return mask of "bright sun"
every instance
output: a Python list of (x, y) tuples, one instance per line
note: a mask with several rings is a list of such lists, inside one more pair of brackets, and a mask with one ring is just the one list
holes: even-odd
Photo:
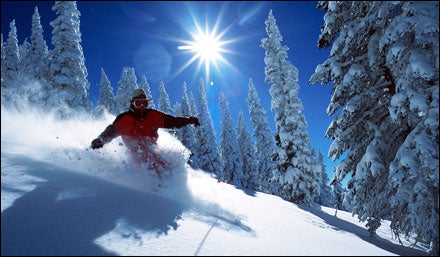
[(198, 65), (198, 70), (204, 63), (205, 69), (205, 73), (206, 79), (209, 79), (210, 73), (211, 65), (218, 69), (220, 63), (232, 66), (222, 55), (222, 53), (231, 52), (226, 49), (222, 47), (233, 41), (222, 41), (221, 38), (226, 32), (226, 30), (219, 34), (216, 33), (217, 29), (217, 23), (214, 29), (210, 31), (206, 26), (204, 32), (197, 23), (196, 26), (196, 33), (190, 33), (192, 37), (193, 41), (182, 40), (181, 42), (186, 45), (178, 46), (178, 50), (184, 50), (194, 55), (181, 68), (178, 73), (182, 71), (190, 65), (197, 60), (199, 60)]
[(222, 49), (221, 50), (220, 45), (216, 39), (210, 35), (209, 35), (203, 34), (205, 35), (198, 35), (195, 37), (195, 41), (190, 43), (190, 45), (186, 46), (180, 46), (179, 49), (184, 50), (184, 49), (189, 50), (196, 53), (196, 57), (201, 59), (201, 60), (206, 62), (215, 61), (219, 56), (220, 58), (220, 53), (219, 53)]

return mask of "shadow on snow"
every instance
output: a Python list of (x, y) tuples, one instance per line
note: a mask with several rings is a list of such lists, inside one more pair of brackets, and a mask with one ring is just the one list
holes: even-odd
[[(24, 157), (2, 153), (2, 158), (6, 157), (7, 161), (2, 162), (2, 172), (10, 167), (21, 170), (25, 170), (28, 175), (39, 177), (37, 181), (30, 181), (36, 187), (28, 193), (10, 186), (2, 182), (2, 192), (17, 192), (22, 196), (17, 198), (11, 206), (2, 211), (1, 222), (1, 255), (115, 255), (96, 244), (95, 240), (115, 229), (121, 220), (126, 224), (137, 229), (123, 231), (123, 237), (138, 237), (136, 230), (158, 235), (167, 235), (170, 229), (177, 230), (178, 226), (177, 222), (185, 211), (192, 211), (198, 220), (219, 228), (245, 231), (251, 234), (255, 232), (241, 222), (241, 218), (225, 210), (220, 205), (203, 203), (192, 202), (187, 203), (168, 198), (151, 192), (107, 182), (92, 175), (80, 174), (52, 164)], [(201, 240), (197, 253), (203, 245), (205, 240)]]
[(10, 159), (13, 165), (22, 165), (27, 167), (29, 174), (37, 176), (46, 180), (45, 182), (36, 182), (36, 188), (15, 200), (14, 204), (3, 211), (1, 217), (1, 255), (113, 255), (95, 244), (94, 240), (114, 229), (118, 220), (123, 219), (130, 225), (158, 234), (167, 234), (170, 229), (178, 229), (177, 220), (179, 220), (184, 209), (184, 205), (151, 193), (119, 186), (90, 176), (74, 173), (52, 165), (29, 159), (11, 157)]
[(396, 254), (400, 256), (426, 256), (429, 254), (427, 252), (410, 247), (401, 245), (394, 244), (382, 238), (378, 237), (370, 237), (368, 230), (334, 216), (326, 213), (319, 209), (298, 205), (299, 208), (312, 214), (322, 219), (323, 220), (334, 229), (340, 230), (344, 230), (349, 233), (355, 234), (356, 235), (363, 240), (380, 248), (386, 251)]

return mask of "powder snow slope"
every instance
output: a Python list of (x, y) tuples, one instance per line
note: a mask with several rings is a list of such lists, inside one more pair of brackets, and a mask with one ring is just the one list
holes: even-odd
[(134, 168), (120, 139), (116, 139), (100, 150), (91, 150), (89, 144), (115, 117), (110, 117), (100, 121), (57, 121), (41, 115), (17, 113), (2, 109), (1, 165), (2, 197), (1, 251), (3, 255), (243, 255), (426, 255), (426, 249), (419, 243), (413, 249), (405, 239), (401, 246), (392, 235), (388, 223), (384, 221), (375, 239), (370, 238), (364, 225), (349, 213), (341, 211), (334, 217), (334, 208), (306, 208), (283, 200), (276, 196), (240, 189), (225, 183), (219, 183), (210, 175), (200, 170), (194, 170), (187, 163), (189, 153), (174, 137), (165, 131), (160, 131), (159, 150), (173, 166), (173, 175), (167, 178), (163, 187), (154, 187), (154, 179)]

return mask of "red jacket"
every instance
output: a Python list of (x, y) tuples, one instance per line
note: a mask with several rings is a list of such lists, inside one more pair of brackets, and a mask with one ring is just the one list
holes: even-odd
[(133, 153), (139, 153), (148, 149), (155, 144), (158, 137), (158, 128), (179, 128), (186, 125), (191, 124), (190, 118), (182, 117), (175, 117), (159, 111), (151, 109), (147, 109), (143, 112), (134, 111), (130, 110), (118, 115), (112, 124), (108, 126), (100, 135), (99, 138), (105, 143), (110, 142), (114, 137), (121, 136), (125, 144), (130, 150)]

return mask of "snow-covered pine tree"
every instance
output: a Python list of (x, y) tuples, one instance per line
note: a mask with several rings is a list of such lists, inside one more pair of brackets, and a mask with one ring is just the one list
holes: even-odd
[(314, 198), (319, 192), (319, 187), (320, 173), (314, 169), (314, 157), (312, 151), (310, 139), (306, 129), (307, 123), (302, 112), (303, 106), (298, 96), (299, 85), (298, 82), (298, 70), (287, 59), (287, 50), (290, 48), (281, 45), (282, 38), (271, 10), (266, 21), (265, 21), (268, 38), (263, 38), (261, 46), (266, 49), (264, 61), (266, 65), (265, 70), (266, 77), (265, 82), (271, 84), (270, 93), (272, 97), (272, 110), (276, 111), (275, 119), (276, 127), (276, 134), (275, 138), (277, 147), (275, 150), (273, 158), (277, 163), (277, 168), (274, 173), (274, 180), (279, 184), (277, 193), (283, 198), (295, 203), (308, 205), (312, 204)]
[[(370, 220), (376, 224), (366, 224), (370, 227), (381, 225), (377, 222), (389, 211), (389, 203), (386, 194), (386, 181), (389, 173), (387, 165), (399, 146), (395, 144), (402, 139), (392, 140), (401, 137), (401, 130), (391, 122), (387, 108), (395, 88), (388, 69), (383, 64), (383, 57), (378, 52), (378, 40), (386, 23), (395, 16), (392, 5), (387, 3), (375, 2), (363, 2), (358, 4), (354, 2), (328, 3), (321, 2), (318, 6), (327, 12), (324, 18), (327, 22), (319, 40), (319, 47), (329, 46), (334, 37), (334, 33), (340, 33), (333, 46), (328, 60), (322, 65), (318, 66), (310, 81), (314, 83), (320, 80), (324, 83), (334, 80), (334, 85), (332, 98), (326, 112), (331, 115), (344, 106), (342, 113), (334, 119), (326, 132), (326, 136), (334, 140), (328, 154), (334, 160), (348, 150), (347, 157), (340, 162), (336, 169), (335, 179), (342, 181), (348, 173), (352, 176), (347, 185), (350, 191), (346, 196), (353, 201), (354, 213), (359, 215), (361, 221)], [(362, 166), (357, 167), (359, 163), (367, 164)], [(367, 10), (370, 15), (364, 15)]]
[(334, 207), (334, 197), (332, 193), (332, 189), (329, 185), (329, 180), (328, 176), (326, 172), (326, 167), (324, 161), (324, 157), (321, 151), (319, 149), (318, 151), (317, 162), (317, 166), (321, 175), (320, 191), (319, 195), (315, 197), (315, 202), (323, 206), (332, 207)]
[(346, 175), (350, 175), (347, 198), (352, 199), (353, 214), (357, 214), (361, 221), (367, 220), (367, 226), (373, 234), (383, 218), (390, 219), (393, 230), (397, 233), (415, 233), (417, 236), (432, 243), (431, 253), (438, 255), (439, 204), (438, 199), (438, 93), (439, 81), (438, 2), (319, 2), (318, 7), (326, 12), (318, 46), (322, 48), (332, 45), (330, 57), (322, 64), (317, 67), (310, 80), (313, 84), (320, 80), (323, 84), (333, 81), (333, 95), (326, 113), (331, 115), (342, 109), (341, 114), (335, 118), (328, 128), (326, 136), (334, 140), (328, 155), (335, 159), (347, 152), (346, 156), (337, 166), (334, 179), (341, 181)]
[(333, 180), (333, 192), (335, 199), (334, 205), (335, 211), (335, 216), (337, 216), (337, 211), (340, 210), (345, 210), (343, 206), (344, 196), (345, 198), (344, 190), (342, 186), (341, 182), (337, 181), (338, 180)]
[[(181, 103), (177, 102), (173, 105), (173, 109), (174, 115), (179, 116), (181, 116)], [(180, 135), (179, 138), (180, 140)]]
[(149, 102), (147, 107), (153, 109), (155, 109), (155, 107), (153, 95), (152, 95), (150, 86), (145, 75), (142, 75), (141, 78), (139, 85), (139, 89), (140, 88), (144, 89), (146, 96), (151, 99)]
[[(170, 100), (169, 95), (166, 90), (165, 85), (163, 81), (160, 81), (159, 88), (158, 108), (158, 110), (171, 115), (175, 115), (175, 113), (171, 104)], [(175, 135), (179, 132), (176, 131), (176, 129), (166, 129), (167, 131), (173, 135)]]
[(27, 60), (31, 45), (28, 41), (28, 40), (26, 37), (21, 45), (19, 45), (19, 54), (20, 58), (19, 63), (19, 70), (20, 74), (24, 76), (29, 77), (28, 70), (28, 63), (25, 61)]
[(13, 94), (16, 94), (19, 85), (15, 83), (15, 78), (18, 77), (20, 57), (19, 54), (19, 49), (17, 35), (17, 31), (15, 23), (15, 20), (10, 22), (10, 30), (6, 41), (2, 49), (3, 51), (2, 55), (4, 56), (2, 62), (1, 61), (2, 71), (1, 76), (2, 80), (1, 87), (1, 101), (2, 105), (7, 106), (13, 106), (13, 101), (14, 97)]
[(275, 148), (275, 139), (270, 129), (265, 109), (261, 105), (259, 96), (253, 83), (252, 79), (249, 79), (248, 89), (249, 87), (247, 101), (251, 124), (253, 128), (253, 132), (252, 134), (256, 142), (255, 150), (256, 149), (255, 155), (257, 162), (258, 181), (255, 181), (256, 188), (253, 189), (267, 193), (275, 193), (275, 186), (268, 181), (273, 177), (273, 171), (276, 167), (276, 163), (272, 159), (272, 155)]
[(40, 109), (45, 108), (49, 96), (48, 91), (49, 86), (48, 79), (49, 52), (45, 39), (44, 41), (43, 29), (41, 25), (40, 18), (37, 7), (35, 7), (32, 18), (30, 44), (25, 56), (21, 57), (21, 66), (22, 74), (27, 78), (31, 80), (22, 84), (23, 90), (24, 90), (23, 95), (27, 97), (32, 108)]
[(193, 116), (198, 117), (199, 115), (198, 116), (198, 111), (196, 107), (194, 95), (193, 95), (192, 91), (190, 91), (189, 100), (190, 112), (191, 116)]
[(92, 105), (88, 93), (90, 85), (87, 79), (88, 73), (85, 64), (85, 60), (81, 44), (80, 19), (80, 14), (75, 1), (56, 1), (52, 8), (58, 16), (49, 24), (53, 27), (52, 34), (52, 44), (55, 48), (50, 51), (51, 61), (49, 67), (49, 80), (51, 84), (47, 106), (54, 111), (56, 117), (65, 119), (73, 116), (84, 115), (90, 116), (92, 112)]
[[(3, 48), (4, 61), (2, 63), (2, 79), (9, 79), (13, 78), (17, 75), (19, 68), (19, 63), (20, 59), (19, 52), (19, 48), (17, 34), (17, 29), (15, 24), (15, 20), (10, 22), (10, 30), (7, 39)], [(2, 82), (2, 92), (5, 86)]]
[[(188, 150), (190, 150), (192, 154), (190, 158), (191, 162), (192, 161), (194, 156), (197, 155), (196, 138), (194, 128), (194, 126), (185, 126), (181, 128), (180, 127), (181, 135), (181, 140), (182, 144), (188, 148)], [(187, 85), (185, 81), (183, 84), (183, 91), (181, 107), (181, 116), (185, 117), (189, 117), (194, 115), (191, 113), (191, 109), (187, 92)]]
[[(173, 107), (173, 112), (175, 116), (182, 116), (181, 113), (181, 103), (177, 102), (176, 102)], [(180, 141), (182, 141), (182, 130), (180, 129), (175, 129), (173, 130), (172, 131), (173, 135)], [(185, 125), (184, 127), (186, 127)]]
[[(12, 79), (7, 79), (7, 74), (2, 74), (2, 95), (8, 95), (15, 98), (17, 97), (21, 100), (18, 102), (14, 101), (14, 106), (21, 106), (23, 105), (38, 109), (45, 105), (47, 101), (47, 80), (46, 82), (47, 72), (48, 58), (47, 60), (48, 51), (46, 43), (43, 39), (43, 33), (40, 22), (40, 17), (36, 7), (32, 17), (31, 36), (31, 40), (30, 44), (26, 38), (22, 44), (18, 46), (19, 52), (19, 60), (17, 68), (17, 74), (21, 74)], [(4, 87), (17, 88), (11, 94), (7, 93), (7, 90), (3, 92)], [(2, 63), (2, 69), (8, 63), (3, 56)], [(11, 100), (12, 99), (6, 100), (4, 104), (8, 105)], [(30, 104), (23, 102), (26, 98)], [(3, 50), (3, 55), (5, 54)]]
[(199, 168), (207, 172), (218, 175), (218, 167), (221, 167), (222, 164), (219, 150), (216, 141), (215, 132), (213, 126), (211, 115), (208, 107), (208, 103), (206, 98), (205, 81), (200, 77), (199, 83), (198, 106), (197, 104), (198, 109), (200, 126), (195, 128), (198, 145), (197, 158), (194, 159), (195, 167)]
[[(196, 168), (194, 169), (201, 168), (198, 166), (200, 162), (197, 159), (200, 154), (198, 153), (200, 146), (199, 148), (200, 143), (198, 134), (200, 133), (198, 129), (193, 127), (192, 130), (194, 134), (194, 148), (192, 152), (192, 154), (190, 158), (191, 162), (191, 167)], [(190, 91), (189, 94), (189, 104), (190, 116), (192, 116), (199, 117), (199, 113), (197, 107), (196, 108), (196, 103), (194, 95), (192, 91)]]
[(166, 113), (172, 115), (174, 114), (174, 111), (171, 105), (169, 95), (167, 92), (163, 81), (160, 81), (159, 88), (159, 93), (158, 106), (158, 110)]
[[(192, 91), (190, 91), (189, 94), (189, 104), (191, 117), (192, 116), (198, 117), (199, 115), (199, 110), (196, 104), (196, 101), (194, 95)], [(197, 135), (197, 131), (195, 130), (194, 131)], [(196, 135), (196, 139), (197, 141), (197, 137)]]
[(44, 33), (40, 20), (41, 18), (38, 11), (38, 7), (35, 7), (33, 16), (32, 17), (32, 21), (30, 43), (31, 44), (26, 59), (22, 60), (24, 73), (30, 77), (39, 80), (41, 80), (43, 84), (47, 78), (47, 69), (49, 61), (48, 58), (48, 47), (44, 38)]
[(5, 59), (5, 55), (4, 46), (5, 44), (3, 38), (3, 33), (0, 34), (1, 36), (1, 72), (3, 69), (3, 63)]
[(316, 176), (316, 180), (315, 180), (318, 184), (318, 189), (314, 198), (313, 201), (316, 202), (315, 200), (321, 193), (322, 174), (321, 168), (322, 169), (321, 165), (318, 161), (315, 149), (312, 147), (311, 146), (312, 164), (312, 169), (314, 172)]
[(229, 107), (229, 103), (223, 93), (224, 92), (220, 92), (218, 98), (219, 96), (219, 107), (221, 114), (221, 122), (220, 145), (220, 149), (222, 162), (222, 166), (220, 177), (221, 180), (228, 183), (236, 186), (240, 188), (244, 188), (245, 182), (243, 175), (241, 156), (237, 140), (237, 136), (230, 111)]
[(423, 239), (432, 242), (431, 253), (437, 256), (439, 255), (439, 148), (439, 2), (413, 2), (401, 1), (399, 10), (400, 14), (392, 20), (379, 41), (382, 52), (387, 52), (386, 61), (395, 82), (395, 93), (392, 98), (389, 108), (392, 120), (398, 124), (407, 128), (406, 136), (390, 166), (390, 174), (391, 206), (393, 212), (392, 227), (394, 231), (409, 235), (414, 232)]
[(117, 115), (116, 108), (116, 103), (113, 91), (113, 89), (109, 80), (103, 68), (101, 68), (101, 75), (100, 86), (99, 97), (96, 108), (96, 118), (100, 118), (104, 117), (106, 113), (112, 114), (113, 115)]
[(135, 73), (135, 71), (133, 67), (123, 67), (123, 68), (120, 79), (118, 82), (118, 88), (117, 93), (115, 98), (116, 102), (116, 113), (119, 114), (119, 113), (127, 111), (129, 108), (129, 102), (133, 95), (133, 91), (138, 88), (137, 79)]
[(241, 109), (238, 115), (237, 136), (237, 140), (240, 153), (243, 173), (244, 187), (253, 190), (257, 190), (259, 181), (258, 179), (257, 160), (255, 156), (255, 151), (256, 151), (254, 143), (252, 141), (251, 135), (244, 119), (243, 111)]

